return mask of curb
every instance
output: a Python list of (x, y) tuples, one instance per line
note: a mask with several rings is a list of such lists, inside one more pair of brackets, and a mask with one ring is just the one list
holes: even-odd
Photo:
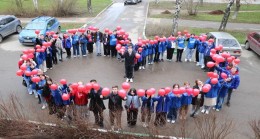
[(113, 4), (114, 4), (114, 1), (111, 2), (111, 3), (100, 12), (92, 19), (81, 27), (82, 28), (86, 28), (88, 24), (92, 23), (93, 21), (105, 11)]
[(148, 14), (150, 1), (148, 1), (148, 4), (146, 9), (146, 13), (144, 26), (143, 31), (143, 38), (146, 39), (147, 39), (146, 35), (145, 31), (146, 33), (146, 27)]

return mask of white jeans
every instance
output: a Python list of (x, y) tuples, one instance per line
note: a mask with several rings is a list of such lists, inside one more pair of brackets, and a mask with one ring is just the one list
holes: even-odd
[(202, 68), (203, 67), (205, 66), (204, 63), (204, 53), (199, 53), (199, 66), (200, 64)]
[(186, 57), (185, 58), (189, 60), (190, 59), (192, 59), (192, 56), (194, 52), (194, 49), (191, 49), (187, 48), (186, 51)]

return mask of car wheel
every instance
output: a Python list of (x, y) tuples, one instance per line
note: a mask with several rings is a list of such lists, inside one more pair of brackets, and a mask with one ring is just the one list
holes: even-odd
[(248, 41), (247, 41), (244, 48), (247, 50), (250, 50), (250, 46)]
[(22, 28), (19, 24), (16, 28), (16, 33), (18, 33), (19, 34), (22, 30)]
[(3, 40), (3, 38), (1, 34), (0, 37), (0, 44)]

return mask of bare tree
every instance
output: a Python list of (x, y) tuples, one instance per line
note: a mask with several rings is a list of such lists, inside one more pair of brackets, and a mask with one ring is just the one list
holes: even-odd
[(23, 8), (22, 1), (23, 0), (15, 0), (15, 5), (16, 3), (17, 8), (21, 10)]
[(33, 3), (35, 10), (38, 10), (38, 0), (33, 0)]
[(234, 0), (230, 0), (228, 4), (226, 9), (225, 10), (224, 17), (223, 15), (222, 21), (219, 28), (219, 31), (224, 31), (226, 27), (226, 25), (228, 21), (230, 14), (231, 8), (234, 3)]
[(172, 35), (173, 35), (177, 32), (178, 28), (178, 21), (180, 13), (181, 8), (182, 0), (176, 0), (175, 13), (175, 15), (173, 19), (173, 26)]
[(197, 15), (198, 5), (199, 7), (200, 2), (197, 0), (184, 0), (186, 9), (187, 9), (189, 15)]
[(203, 6), (203, 0), (199, 0), (200, 5)]
[(155, 3), (158, 4), (159, 2), (159, 0), (155, 0)]
[(232, 19), (236, 19), (237, 17), (237, 15), (239, 11), (241, 5), (240, 0), (236, 0), (236, 4), (234, 5), (236, 5), (235, 9), (234, 14), (232, 17)]
[(92, 14), (93, 13), (92, 8), (92, 2), (91, 4), (92, 0), (87, 0), (87, 3), (88, 13)]

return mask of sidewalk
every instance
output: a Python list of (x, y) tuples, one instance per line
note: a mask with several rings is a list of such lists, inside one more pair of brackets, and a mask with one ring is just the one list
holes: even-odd
[[(87, 18), (77, 17), (69, 17), (67, 18), (57, 18), (60, 23), (83, 23), (84, 24), (93, 19), (94, 17)], [(33, 18), (18, 18), (20, 19), (22, 23), (26, 23), (30, 22)]]
[[(187, 20), (180, 19), (178, 25), (181, 26), (189, 27), (202, 28), (209, 28), (218, 29), (220, 25), (220, 22), (205, 21)], [(256, 24), (238, 23), (227, 23), (227, 25), (226, 29), (229, 30), (238, 30), (260, 31), (260, 24)], [(172, 24), (173, 20), (172, 19), (156, 18), (148, 18), (147, 20), (147, 24)]]

